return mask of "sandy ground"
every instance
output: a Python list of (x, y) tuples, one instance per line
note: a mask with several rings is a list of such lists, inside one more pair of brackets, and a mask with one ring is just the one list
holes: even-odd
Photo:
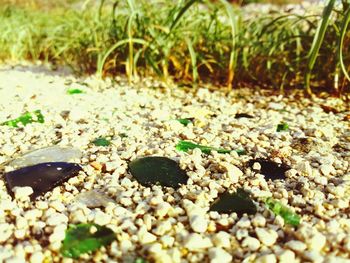
[[(27, 111), (41, 110), (46, 123), (33, 123), (19, 129), (0, 125), (0, 163), (4, 163), (1, 174), (11, 169), (5, 162), (17, 158), (28, 151), (54, 145), (78, 148), (83, 156), (77, 161), (83, 169), (80, 174), (35, 201), (30, 201), (24, 193), (13, 198), (8, 193), (3, 175), (0, 181), (0, 262), (59, 262), (63, 260), (59, 251), (68, 225), (89, 222), (107, 226), (116, 233), (116, 240), (111, 244), (93, 253), (83, 255), (77, 262), (132, 262), (139, 257), (154, 262), (349, 262), (350, 246), (349, 179), (350, 145), (349, 114), (344, 103), (336, 99), (310, 101), (296, 96), (267, 96), (247, 90), (236, 90), (227, 96), (201, 88), (193, 96), (178, 88), (163, 88), (161, 84), (146, 79), (130, 86), (121, 79), (101, 81), (93, 77), (77, 78), (66, 72), (53, 72), (37, 66), (2, 66), (0, 70), (0, 122), (15, 118)], [(139, 156), (165, 156), (177, 161), (190, 179), (178, 189), (141, 186), (127, 170), (128, 163)], [(209, 210), (211, 204), (225, 189), (235, 191), (239, 187), (248, 191), (257, 207), (257, 213), (253, 215), (220, 214)], [(292, 166), (283, 180), (269, 180), (246, 164), (254, 158), (266, 158)], [(301, 224), (296, 227), (286, 225), (282, 217), (272, 214), (262, 200), (267, 197), (272, 197), (289, 207), (301, 217)], [(175, 147), (180, 139), (222, 148), (244, 149), (247, 154), (239, 156), (234, 151), (229, 154), (220, 154), (216, 152), (206, 155), (197, 149), (180, 153)], [(94, 208), (75, 201), (78, 194), (95, 189), (111, 201), (108, 205)], [(91, 141), (101, 136), (111, 136), (111, 146), (96, 147)], [(195, 117), (194, 123), (184, 127), (176, 118)], [(279, 123), (288, 123), (289, 131), (276, 132)], [(85, 93), (67, 95), (68, 88), (79, 88)], [(247, 113), (255, 118), (235, 118), (236, 113)], [(338, 109), (337, 113), (327, 112), (325, 105)], [(66, 257), (63, 262), (72, 262)]]

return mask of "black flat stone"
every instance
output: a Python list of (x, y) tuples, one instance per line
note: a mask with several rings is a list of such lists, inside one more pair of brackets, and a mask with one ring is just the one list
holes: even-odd
[(171, 159), (164, 157), (151, 156), (137, 159), (131, 162), (128, 167), (130, 172), (137, 181), (144, 186), (148, 186), (159, 185), (169, 187), (178, 188), (182, 184), (186, 184), (188, 179), (186, 172), (180, 168), (177, 162)]
[(231, 193), (227, 191), (220, 195), (213, 203), (210, 208), (210, 211), (215, 211), (219, 213), (229, 213), (235, 212), (240, 218), (244, 213), (249, 214), (255, 214), (257, 210), (256, 206), (255, 205), (251, 199), (248, 192), (247, 192), (242, 189), (237, 189), (237, 193)]
[(254, 163), (257, 162), (261, 165), (260, 173), (264, 175), (266, 180), (270, 179), (272, 180), (276, 180), (280, 179), (282, 180), (286, 178), (285, 176), (285, 172), (291, 168), (290, 166), (283, 163), (278, 163), (268, 160), (269, 159), (257, 158), (259, 159), (250, 160), (247, 164), (251, 167), (253, 167)]
[(5, 173), (5, 177), (7, 184), (7, 186), (11, 194), (14, 187), (21, 187), (28, 186), (32, 187), (33, 191), (31, 198), (33, 200), (37, 197), (44, 194), (49, 191), (56, 187), (61, 185), (65, 182), (72, 177), (76, 176), (82, 169), (79, 165), (74, 163), (60, 162), (48, 162), (22, 168), (11, 172)]
[(254, 116), (244, 113), (237, 113), (235, 116), (236, 119), (243, 118), (254, 118)]

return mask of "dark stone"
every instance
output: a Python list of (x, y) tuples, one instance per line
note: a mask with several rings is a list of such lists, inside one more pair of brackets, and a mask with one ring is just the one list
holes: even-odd
[(49, 191), (56, 187), (61, 185), (65, 182), (72, 177), (77, 175), (82, 169), (79, 165), (74, 163), (58, 162), (51, 162), (47, 163), (43, 163), (31, 166), (25, 167), (11, 172), (5, 173), (5, 177), (7, 184), (7, 186), (11, 194), (14, 187), (21, 187), (28, 186), (32, 187), (33, 191), (31, 198), (33, 200), (37, 197), (44, 194)]
[(131, 162), (128, 167), (130, 172), (137, 181), (141, 184), (145, 186), (151, 186), (159, 184), (159, 185), (169, 187), (178, 188), (180, 184), (186, 184), (188, 179), (186, 172), (180, 168), (177, 162), (171, 159), (164, 157), (157, 157), (151, 156), (137, 159)]
[(244, 113), (237, 113), (235, 116), (236, 119), (243, 118), (254, 118), (254, 116)]
[(251, 168), (255, 162), (259, 162), (261, 166), (260, 173), (264, 175), (266, 180), (270, 179), (272, 180), (285, 179), (285, 172), (291, 168), (290, 166), (282, 163), (277, 163), (269, 160), (267, 159), (260, 158), (252, 160), (251, 159), (248, 163), (248, 164)]
[(256, 206), (250, 198), (248, 193), (245, 190), (241, 189), (237, 189), (237, 193), (231, 193), (227, 191), (220, 195), (214, 202), (210, 207), (210, 211), (215, 211), (219, 213), (229, 213), (227, 214), (234, 212), (240, 217), (245, 213), (250, 214), (255, 214), (257, 210)]

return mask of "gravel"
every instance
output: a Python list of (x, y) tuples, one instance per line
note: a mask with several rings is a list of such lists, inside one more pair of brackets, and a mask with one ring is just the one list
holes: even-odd
[[(25, 112), (40, 109), (45, 118), (45, 123), (33, 123), (19, 129), (0, 125), (0, 173), (4, 173), (8, 161), (19, 158), (28, 151), (55, 145), (77, 149), (83, 153), (78, 163), (84, 168), (78, 175), (35, 201), (30, 201), (31, 187), (16, 188), (14, 200), (8, 193), (3, 175), (0, 182), (0, 259), (6, 262), (61, 262), (63, 259), (59, 251), (68, 224), (90, 222), (107, 226), (116, 233), (116, 239), (111, 245), (84, 256), (78, 261), (97, 262), (131, 262), (140, 257), (153, 262), (248, 262), (349, 262), (350, 254), (350, 195), (349, 178), (350, 146), (349, 109), (347, 104), (335, 98), (308, 100), (295, 92), (285, 97), (271, 93), (242, 89), (234, 90), (228, 95), (202, 88), (192, 94), (183, 89), (146, 78), (129, 85), (122, 77), (102, 81), (93, 76), (80, 78), (61, 71), (50, 71), (41, 66), (26, 65), (22, 66), (2, 66), (0, 70), (0, 122), (17, 117)], [(127, 171), (128, 163), (138, 157), (151, 155), (168, 157), (177, 161), (189, 177), (188, 183), (175, 190), (158, 186), (146, 187), (139, 184)], [(209, 210), (210, 205), (222, 192), (243, 188), (250, 193), (258, 209), (255, 215), (220, 214)], [(246, 165), (251, 159), (263, 158), (290, 165), (292, 169), (287, 171), (285, 180), (267, 180), (258, 172), (260, 164), (254, 164), (254, 170)], [(269, 195), (292, 208), (301, 218), (301, 224), (297, 227), (286, 225), (281, 217), (273, 215), (260, 199)], [(179, 140), (187, 140), (217, 148), (244, 149), (247, 154), (240, 156), (234, 151), (229, 154), (212, 153), (206, 156), (197, 149), (179, 153), (175, 147)], [(95, 146), (92, 141), (100, 137), (111, 137), (111, 144), (105, 147)], [(175, 119), (195, 117), (194, 124), (183, 125)], [(289, 131), (276, 132), (277, 124), (288, 123)], [(83, 94), (67, 95), (69, 88), (83, 89)], [(337, 109), (339, 113), (324, 112), (322, 104)], [(235, 119), (235, 113), (246, 113), (255, 117)], [(87, 197), (102, 195), (90, 202)]]

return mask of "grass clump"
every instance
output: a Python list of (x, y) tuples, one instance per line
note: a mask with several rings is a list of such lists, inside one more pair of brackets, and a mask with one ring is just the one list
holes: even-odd
[[(179, 82), (190, 84), (201, 82), (209, 82), (230, 88), (244, 84), (269, 86), (282, 90), (287, 87), (298, 87), (304, 85), (304, 75), (307, 74), (307, 86), (328, 87), (335, 87), (339, 90), (345, 90), (350, 85), (346, 78), (350, 62), (350, 37), (347, 28), (350, 10), (341, 12), (338, 6), (333, 8), (329, 17), (327, 31), (322, 34), (322, 45), (317, 44), (317, 50), (312, 51), (314, 46), (312, 40), (317, 29), (321, 14), (301, 15), (281, 10), (275, 12), (263, 13), (246, 12), (237, 5), (232, 5), (224, 0), (214, 1), (200, 1), (196, 0), (180, 1), (161, 0), (153, 1), (130, 1), (101, 1), (99, 6), (95, 6), (91, 3), (80, 8), (52, 8), (46, 12), (8, 5), (0, 7), (0, 33), (0, 59), (19, 60), (23, 59), (40, 60), (68, 64), (78, 72), (96, 73), (101, 76), (124, 73), (130, 80), (148, 73), (166, 79), (170, 77)], [(330, 56), (337, 49), (339, 55)], [(317, 63), (311, 61), (317, 57)]]

